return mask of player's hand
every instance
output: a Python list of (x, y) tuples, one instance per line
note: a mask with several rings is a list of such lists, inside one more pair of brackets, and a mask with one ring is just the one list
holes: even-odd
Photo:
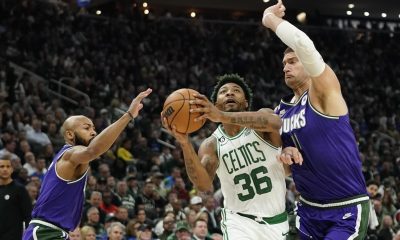
[(211, 102), (208, 99), (205, 95), (200, 94), (194, 94), (195, 100), (191, 100), (190, 103), (192, 105), (197, 105), (197, 107), (189, 110), (192, 113), (201, 113), (202, 115), (194, 119), (194, 121), (201, 121), (207, 119), (214, 122), (221, 122), (221, 119), (223, 115), (222, 111), (221, 111)]
[(170, 134), (176, 138), (176, 139), (180, 144), (184, 144), (189, 142), (189, 136), (190, 135), (181, 133), (176, 130), (176, 126), (174, 125), (170, 127), (167, 121), (167, 118), (163, 116), (163, 113), (161, 113), (161, 121), (163, 126)]
[(276, 156), (277, 159), (283, 163), (288, 165), (292, 165), (293, 163), (297, 164), (302, 165), (303, 161), (302, 155), (297, 148), (293, 147), (287, 147), (282, 150), (281, 154)]
[(143, 107), (142, 100), (148, 96), (152, 91), (152, 89), (148, 88), (147, 90), (140, 92), (132, 102), (128, 110), (131, 114), (133, 118), (137, 117), (139, 113), (139, 112)]
[(263, 15), (262, 22), (264, 26), (270, 28), (272, 27), (272, 23), (270, 20), (269, 15), (274, 15), (279, 18), (283, 18), (284, 17), (286, 8), (285, 7), (282, 2), (282, 0), (278, 0), (278, 1), (276, 4), (269, 7), (265, 9)]

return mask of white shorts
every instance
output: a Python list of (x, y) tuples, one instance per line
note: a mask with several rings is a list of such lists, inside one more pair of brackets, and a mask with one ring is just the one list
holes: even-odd
[(282, 222), (278, 223), (269, 224), (264, 221), (259, 221), (259, 222), (248, 217), (239, 215), (239, 214), (227, 209), (222, 209), (222, 216), (221, 227), (223, 234), (223, 239), (226, 240), (285, 240), (289, 232), (289, 227), (287, 219)]

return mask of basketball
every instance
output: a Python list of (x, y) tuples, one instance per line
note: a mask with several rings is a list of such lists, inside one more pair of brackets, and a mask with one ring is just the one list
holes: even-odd
[(198, 92), (192, 89), (188, 89), (180, 89), (173, 92), (168, 96), (164, 103), (162, 114), (162, 116), (166, 118), (168, 126), (172, 126), (175, 125), (177, 132), (182, 133), (191, 133), (196, 131), (201, 128), (204, 124), (206, 120), (195, 122), (194, 119), (202, 115), (199, 113), (190, 113), (190, 109), (196, 108), (196, 105), (192, 105), (188, 102), (195, 99), (193, 95), (195, 94), (199, 94)]

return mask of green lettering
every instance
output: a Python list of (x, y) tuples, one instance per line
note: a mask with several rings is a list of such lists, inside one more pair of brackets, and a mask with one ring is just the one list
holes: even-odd
[(236, 157), (237, 156), (236, 152), (234, 150), (230, 150), (232, 151), (229, 151), (229, 155), (231, 159), (232, 164), (234, 171), (238, 171), (239, 170), (236, 166), (235, 163), (237, 159), (236, 159), (232, 156), (233, 154), (231, 153), (235, 153)]
[(266, 158), (263, 152), (264, 151), (259, 150), (256, 146), (256, 145), (259, 146), (260, 144), (260, 143), (256, 141), (255, 140), (252, 144), (255, 150), (256, 151), (260, 153), (262, 157), (258, 157), (257, 160), (264, 161), (266, 161)]
[(227, 170), (229, 174), (233, 173), (233, 169), (232, 168), (228, 168), (228, 166), (225, 160), (226, 157), (227, 159), (228, 155), (229, 154), (224, 154), (222, 157), (222, 159)]

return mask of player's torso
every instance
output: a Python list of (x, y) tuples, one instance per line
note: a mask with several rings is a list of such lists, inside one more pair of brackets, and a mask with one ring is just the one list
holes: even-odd
[(307, 90), (297, 102), (292, 104), (287, 102), (282, 101), (275, 111), (282, 119), (283, 123), (281, 130), (281, 134), (283, 146), (293, 146), (299, 148), (304, 158), (303, 166), (293, 165), (292, 170), (296, 185), (299, 191), (304, 197), (322, 202), (334, 199), (341, 199), (365, 193), (365, 184), (361, 170), (361, 162), (359, 158), (358, 151), (353, 131), (350, 125), (348, 115), (337, 117), (327, 116), (319, 112), (311, 106)]
[(282, 213), (285, 209), (285, 195), (286, 191), (284, 170), (282, 164), (276, 160), (276, 155), (280, 152), (280, 148), (275, 147), (267, 142), (253, 130), (245, 128), (237, 135), (232, 137), (225, 135), (221, 124), (213, 134), (217, 141), (217, 152), (219, 159), (219, 166), (217, 170), (217, 174), (221, 182), (221, 187), (224, 197), (224, 207), (238, 212), (268, 216), (273, 216)]
[(63, 179), (57, 174), (56, 165), (57, 162), (64, 152), (71, 147), (65, 146), (57, 155), (49, 167), (43, 181), (38, 200), (33, 211), (32, 217), (53, 223), (66, 230), (74, 229), (80, 220), (84, 201), (84, 194), (87, 176), (87, 172), (80, 178), (74, 181), (68, 181)]

